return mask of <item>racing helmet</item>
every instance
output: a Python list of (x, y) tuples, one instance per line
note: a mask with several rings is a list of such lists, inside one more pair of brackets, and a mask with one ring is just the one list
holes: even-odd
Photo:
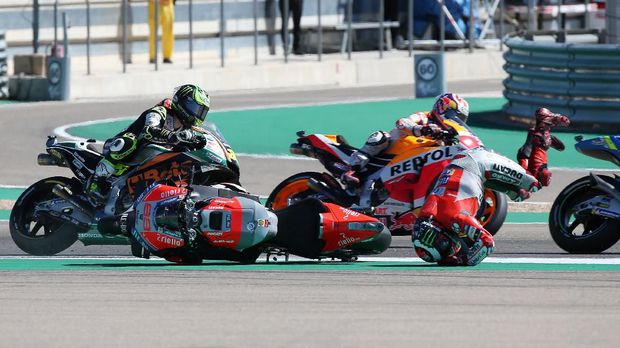
[(437, 97), (430, 115), (434, 120), (443, 125), (443, 120), (458, 118), (466, 123), (469, 115), (469, 105), (467, 101), (455, 93), (446, 93)]
[(451, 257), (457, 255), (462, 249), (462, 244), (457, 236), (456, 238), (445, 232), (430, 219), (426, 218), (418, 218), (413, 225), (412, 239), (413, 247), (418, 257), (427, 262), (436, 263), (440, 263)]
[(210, 108), (210, 100), (209, 96), (206, 92), (196, 85), (186, 84), (176, 88), (172, 100), (171, 107), (174, 114), (186, 127), (202, 125)]

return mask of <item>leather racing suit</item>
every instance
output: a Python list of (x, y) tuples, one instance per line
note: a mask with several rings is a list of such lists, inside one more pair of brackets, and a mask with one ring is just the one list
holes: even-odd
[(129, 167), (126, 163), (132, 159), (140, 148), (148, 144), (159, 144), (170, 148), (182, 142), (186, 143), (191, 147), (199, 148), (204, 146), (206, 141), (202, 134), (194, 132), (191, 128), (188, 128), (173, 115), (171, 104), (171, 99), (164, 99), (155, 106), (145, 111), (132, 123), (124, 130), (104, 143), (103, 152), (104, 157), (96, 167), (88, 190), (98, 196), (104, 196), (109, 188), (108, 177), (122, 175)]
[[(494, 247), (493, 237), (481, 224), (475, 216), (483, 199), (485, 187), (507, 194), (512, 200), (519, 201), (529, 197), (529, 192), (536, 192), (541, 186), (537, 179), (515, 162), (503, 156), (482, 147), (472, 149), (468, 149), (457, 155), (441, 173), (433, 190), (426, 200), (414, 225), (412, 238), (415, 251), (425, 261), (449, 265), (476, 265), (492, 252)], [(443, 236), (439, 231), (447, 231)]]

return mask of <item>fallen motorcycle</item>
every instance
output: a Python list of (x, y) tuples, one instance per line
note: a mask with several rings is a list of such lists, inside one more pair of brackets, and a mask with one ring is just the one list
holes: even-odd
[[(458, 132), (458, 143), (449, 142), (456, 135), (449, 132), (444, 132), (444, 143), (429, 138), (410, 136), (399, 139), (382, 155), (372, 158), (367, 166), (368, 170), (362, 173), (360, 187), (369, 188), (358, 194), (353, 195), (346, 191), (338, 180), (348, 169), (349, 156), (356, 150), (340, 135), (306, 134), (302, 131), (298, 132), (298, 141), (291, 145), (290, 152), (318, 159), (330, 173), (306, 172), (296, 174), (284, 180), (273, 190), (268, 198), (266, 205), (277, 211), (299, 200), (311, 197), (349, 207), (360, 202), (363, 196), (369, 197), (372, 215), (387, 225), (392, 234), (411, 234), (411, 228), (419, 210), (440, 172), (455, 155), (467, 148), (478, 146), (480, 141), (472, 134), (464, 123), (453, 120), (444, 121)], [(488, 231), (495, 234), (504, 222), (507, 212), (507, 201), (504, 194), (486, 188), (484, 198), (477, 216)]]
[(239, 167), (234, 153), (217, 132), (200, 129), (195, 129), (204, 135), (207, 144), (202, 148), (196, 149), (189, 148), (184, 144), (172, 150), (158, 145), (147, 145), (137, 153), (129, 170), (112, 182), (109, 196), (103, 207), (95, 206), (88, 198), (86, 192), (87, 182), (102, 156), (94, 145), (95, 140), (58, 142), (55, 137), (48, 137), (45, 153), (38, 154), (38, 165), (66, 167), (73, 171), (74, 177), (55, 176), (38, 181), (27, 188), (17, 200), (11, 212), (9, 226), (12, 239), (20, 249), (31, 255), (53, 255), (65, 250), (78, 239), (85, 245), (97, 245), (128, 244), (127, 237), (101, 236), (96, 227), (96, 220), (103, 216), (111, 216), (123, 212), (133, 205), (136, 197), (153, 182), (164, 180), (183, 182), (187, 177), (187, 168), (197, 165), (194, 182), (205, 185), (221, 183), (239, 184)]
[[(620, 179), (618, 175), (610, 176), (590, 173), (590, 175), (579, 179), (570, 184), (562, 190), (553, 203), (549, 217), (549, 226), (551, 235), (556, 244), (565, 251), (578, 254), (601, 253), (615, 244), (620, 238)], [(605, 136), (584, 140), (582, 136), (577, 136), (575, 146), (576, 150), (584, 155), (612, 162), (620, 166), (620, 136)]]
[(184, 187), (170, 186), (157, 183), (150, 186), (136, 201), (132, 209), (120, 215), (101, 219), (97, 225), (102, 235), (117, 234), (129, 236), (132, 242), (132, 251), (135, 256), (147, 258), (152, 254), (173, 262), (188, 264), (199, 264), (205, 259), (228, 260), (252, 264), (263, 252), (269, 255), (284, 255), (293, 254), (311, 259), (339, 258), (345, 261), (353, 260), (359, 255), (381, 253), (389, 247), (392, 238), (387, 228), (376, 219), (339, 206), (310, 199), (299, 202), (274, 214), (259, 203), (258, 197), (219, 186), (190, 186)]

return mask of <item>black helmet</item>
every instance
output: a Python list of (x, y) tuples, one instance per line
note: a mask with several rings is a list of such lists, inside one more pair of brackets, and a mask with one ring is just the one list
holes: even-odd
[(172, 109), (176, 117), (178, 117), (185, 126), (199, 126), (203, 123), (210, 108), (210, 99), (208, 94), (198, 86), (188, 84), (177, 87), (172, 99)]

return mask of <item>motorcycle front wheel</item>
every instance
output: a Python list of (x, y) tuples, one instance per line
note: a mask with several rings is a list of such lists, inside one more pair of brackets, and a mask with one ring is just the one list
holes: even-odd
[[(556, 244), (565, 251), (576, 254), (593, 254), (600, 253), (614, 245), (620, 238), (620, 221), (583, 211), (578, 212), (576, 207), (582, 203), (597, 196), (606, 195), (603, 191), (593, 188), (589, 177), (583, 177), (568, 185), (558, 196), (552, 206), (549, 217), (549, 226), (551, 235)], [(611, 183), (612, 178), (605, 176), (598, 176), (604, 180)]]
[(74, 243), (77, 239), (78, 227), (69, 223), (59, 221), (54, 219), (35, 216), (34, 211), (35, 206), (41, 202), (52, 199), (57, 197), (52, 192), (52, 188), (58, 184), (72, 188), (76, 185), (73, 180), (65, 177), (51, 177), (37, 182), (24, 191), (17, 200), (10, 214), (9, 226), (11, 237), (19, 248), (30, 255), (41, 256), (49, 256), (54, 255), (66, 249)]

